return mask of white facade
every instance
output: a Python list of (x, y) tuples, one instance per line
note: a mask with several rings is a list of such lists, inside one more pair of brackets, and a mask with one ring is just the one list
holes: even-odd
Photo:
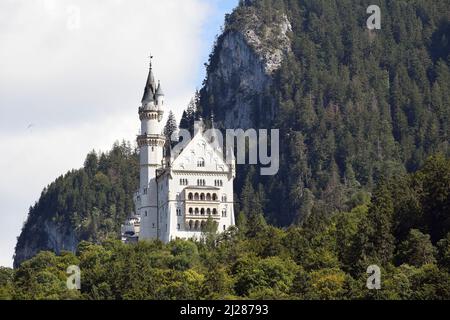
[(215, 146), (210, 138), (205, 135), (202, 124), (198, 126), (195, 134), (179, 155), (164, 157), (165, 138), (163, 134), (162, 116), (165, 108), (164, 103), (164, 97), (160, 85), (156, 88), (151, 68), (139, 113), (141, 122), (141, 133), (137, 139), (140, 150), (140, 189), (135, 195), (135, 204), (138, 216), (140, 216), (140, 227), (139, 240), (156, 239), (166, 242), (179, 238), (187, 239), (191, 238), (198, 239), (202, 238), (202, 231), (209, 218), (216, 223), (218, 232), (224, 231), (235, 224), (234, 212), (233, 185), (235, 174), (235, 165), (225, 163), (221, 148)]

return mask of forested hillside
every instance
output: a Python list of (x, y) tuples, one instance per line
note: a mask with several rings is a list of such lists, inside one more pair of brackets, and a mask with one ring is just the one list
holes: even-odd
[[(251, 174), (248, 169), (238, 168), (237, 190), (240, 195), (246, 179), (251, 179), (253, 189), (262, 191), (262, 210), (271, 223), (284, 226), (303, 221), (310, 214), (313, 207), (321, 207), (327, 212), (351, 209), (353, 195), (362, 190), (370, 191), (381, 178), (417, 170), (428, 156), (439, 151), (449, 156), (450, 122), (450, 14), (448, 1), (404, 0), (262, 0), (258, 1), (242, 1), (239, 7), (227, 17), (224, 32), (218, 37), (207, 67), (208, 73), (199, 98), (198, 111), (206, 119), (213, 110), (221, 128), (277, 128), (281, 130), (280, 152), (281, 162), (279, 174), (269, 178)], [(381, 30), (368, 31), (366, 7), (375, 3), (381, 7)]]
[[(177, 240), (165, 245), (159, 242), (142, 242), (132, 245), (126, 245), (116, 240), (107, 240), (101, 245), (85, 242), (80, 243), (76, 255), (64, 251), (58, 256), (51, 252), (42, 252), (24, 263), (16, 270), (0, 269), (0, 299), (239, 299), (243, 298), (260, 299), (450, 299), (450, 161), (436, 155), (427, 162), (421, 171), (381, 182), (375, 189), (372, 199), (365, 199), (351, 211), (324, 215), (310, 215), (302, 226), (293, 226), (284, 230), (266, 224), (261, 214), (250, 214), (248, 218), (240, 217), (238, 226), (221, 235), (205, 233), (206, 239), (201, 242)], [(78, 265), (81, 270), (81, 291), (66, 289), (66, 270), (69, 265)], [(381, 266), (381, 290), (368, 290), (366, 270), (371, 263)]]
[(60, 177), (44, 189), (38, 202), (30, 208), (28, 216), (18, 240), (15, 250), (14, 265), (18, 266), (22, 261), (30, 258), (42, 250), (50, 250), (58, 253), (63, 250), (75, 252), (80, 240), (99, 242), (109, 237), (118, 238), (120, 235), (120, 224), (134, 211), (133, 194), (138, 188), (139, 163), (136, 150), (132, 149), (129, 144), (123, 142), (122, 144), (116, 143), (110, 152), (98, 154), (94, 151), (88, 154), (83, 168), (71, 171)]
[[(16, 247), (15, 270), (0, 269), (0, 298), (169, 299), (237, 298), (332, 299), (384, 298), (391, 299), (450, 299), (450, 67), (450, 14), (447, 0), (376, 0), (246, 0), (227, 17), (223, 33), (218, 37), (207, 65), (207, 76), (202, 87), (181, 120), (180, 127), (191, 128), (196, 115), (208, 119), (213, 111), (219, 128), (280, 128), (280, 170), (276, 176), (260, 176), (257, 166), (238, 166), (235, 183), (237, 227), (222, 235), (209, 234), (205, 242), (175, 241), (165, 245), (158, 242), (123, 245), (117, 240), (120, 223), (133, 211), (132, 196), (138, 185), (138, 159), (136, 151), (126, 144), (115, 145), (110, 153), (88, 155), (84, 168), (68, 173), (44, 189), (39, 201), (32, 207)], [(82, 270), (82, 292), (69, 292), (65, 289), (66, 267), (71, 264), (79, 265)], [(366, 289), (366, 269), (371, 263), (382, 267), (382, 290), (374, 292)], [(378, 3), (382, 12), (381, 30), (368, 31), (366, 7)]]

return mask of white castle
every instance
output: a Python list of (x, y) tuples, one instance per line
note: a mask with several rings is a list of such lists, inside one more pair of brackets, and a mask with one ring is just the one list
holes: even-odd
[(163, 134), (163, 126), (162, 121), (165, 108), (164, 97), (160, 82), (157, 87), (150, 62), (150, 69), (142, 100), (142, 104), (139, 108), (139, 116), (141, 123), (141, 134), (137, 137), (137, 141), (140, 153), (140, 188), (134, 197), (136, 212), (136, 216), (129, 219), (122, 227), (123, 241), (131, 241), (153, 239), (159, 239), (165, 243), (177, 238), (188, 239), (201, 239), (207, 221), (214, 221), (219, 233), (235, 224), (233, 202), (233, 182), (235, 175), (235, 166), (234, 161), (225, 161), (223, 150), (214, 140), (214, 136), (206, 135), (202, 121), (196, 122), (194, 135), (189, 143), (175, 155), (165, 151), (166, 138)]

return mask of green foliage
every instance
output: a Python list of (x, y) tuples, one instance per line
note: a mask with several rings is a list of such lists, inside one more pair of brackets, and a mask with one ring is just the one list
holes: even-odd
[(401, 243), (398, 248), (398, 259), (400, 264), (404, 263), (418, 267), (420, 267), (426, 264), (432, 264), (436, 263), (435, 255), (436, 251), (432, 244), (430, 240), (430, 236), (426, 235), (415, 229), (411, 229), (409, 234), (406, 240)]
[[(310, 213), (314, 206), (325, 206), (328, 213), (336, 211), (349, 211), (356, 206), (354, 193), (371, 192), (381, 178), (388, 178), (415, 171), (423, 165), (428, 156), (439, 151), (449, 157), (450, 117), (450, 74), (448, 1), (401, 1), (377, 0), (382, 12), (382, 30), (368, 31), (366, 25), (368, 1), (358, 0), (340, 1), (266, 0), (262, 1), (242, 1), (232, 14), (227, 15), (223, 34), (219, 36), (207, 66), (207, 76), (200, 94), (200, 104), (205, 118), (213, 110), (217, 121), (223, 123), (237, 105), (229, 97), (248, 92), (254, 128), (280, 128), (280, 171), (276, 176), (253, 178), (250, 182), (255, 191), (261, 183), (269, 199), (258, 208), (269, 222), (281, 226), (302, 222)], [(263, 52), (253, 60), (258, 60), (280, 46), (271, 37), (265, 38), (272, 27), (280, 22), (286, 15), (293, 29), (288, 35), (292, 52), (285, 57), (280, 68), (272, 76), (273, 80), (255, 100), (243, 84), (249, 80), (242, 75), (242, 68), (231, 68), (223, 58), (228, 47), (224, 47), (224, 41), (237, 33), (254, 32), (260, 40), (258, 50)], [(443, 237), (442, 229), (446, 229), (449, 222), (433, 206), (449, 210), (448, 203), (444, 207), (440, 200), (448, 199), (438, 184), (426, 186), (424, 191), (437, 196), (428, 203), (427, 217), (433, 230), (427, 230), (433, 242)], [(240, 199), (248, 194), (249, 187), (246, 179), (250, 168), (238, 167), (236, 189)], [(404, 207), (403, 215), (410, 211), (413, 225), (417, 219), (414, 203), (410, 203), (410, 208)], [(442, 186), (448, 185), (448, 174), (441, 177)], [(404, 230), (395, 229), (406, 238), (409, 227)], [(258, 61), (250, 61), (251, 67)]]
[[(426, 218), (427, 202), (436, 195), (414, 190), (424, 190), (423, 183), (434, 185), (447, 170), (439, 157), (431, 157), (422, 170), (399, 179), (385, 180), (378, 185), (369, 203), (363, 203), (349, 212), (313, 212), (300, 226), (295, 225), (285, 230), (270, 225), (250, 223), (245, 229), (231, 228), (220, 235), (211, 229), (210, 240), (196, 242), (177, 239), (167, 244), (156, 241), (144, 241), (128, 245), (116, 240), (106, 240), (99, 244), (83, 241), (79, 243), (76, 255), (68, 252), (55, 253), (43, 251), (14, 270), (0, 268), (0, 298), (8, 299), (328, 299), (450, 299), (450, 229), (441, 229), (447, 235), (435, 243), (424, 230), (432, 230)], [(66, 287), (66, 270), (68, 265), (78, 265), (81, 270), (81, 291), (69, 291)], [(367, 266), (377, 263), (381, 268), (381, 290), (367, 290)], [(419, 225), (405, 223), (401, 203), (413, 202), (419, 218)], [(446, 195), (450, 185), (439, 189)], [(252, 220), (252, 216), (243, 211), (242, 215)], [(407, 232), (396, 233), (394, 226)], [(441, 212), (441, 207), (435, 205), (432, 209)], [(243, 208), (252, 209), (243, 202)], [(396, 190), (399, 185), (406, 190)], [(446, 206), (443, 198), (440, 206)]]

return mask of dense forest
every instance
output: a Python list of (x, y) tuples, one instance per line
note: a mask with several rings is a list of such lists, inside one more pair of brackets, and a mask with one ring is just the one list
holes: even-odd
[[(375, 189), (371, 198), (364, 194), (358, 196), (351, 211), (322, 216), (310, 215), (303, 225), (281, 229), (267, 224), (261, 212), (253, 207), (247, 214), (241, 213), (238, 225), (219, 235), (214, 232), (205, 232), (204, 240), (199, 242), (176, 240), (166, 244), (156, 241), (127, 245), (117, 240), (106, 240), (101, 245), (82, 241), (75, 254), (64, 251), (57, 255), (44, 250), (15, 270), (0, 268), (0, 299), (242, 299), (450, 299), (450, 162), (440, 154), (429, 159), (421, 170), (413, 174), (400, 175), (390, 180), (381, 181)], [(81, 290), (66, 290), (66, 270), (69, 265), (78, 265), (81, 270)], [(381, 290), (368, 290), (366, 268), (374, 263), (381, 267)]]
[(134, 210), (133, 195), (138, 188), (139, 162), (137, 151), (129, 143), (123, 142), (114, 144), (111, 151), (99, 154), (93, 151), (87, 155), (83, 169), (71, 171), (57, 179), (44, 189), (38, 202), (30, 208), (28, 216), (16, 245), (14, 265), (18, 266), (22, 261), (29, 258), (41, 250), (52, 250), (58, 253), (62, 250), (75, 251), (80, 240), (99, 242), (109, 237), (120, 237), (120, 225)]
[[(229, 96), (246, 93), (245, 66), (239, 66), (226, 82), (216, 70), (227, 70), (220, 58), (227, 34), (247, 32), (248, 19), (257, 15), (260, 29), (253, 32), (264, 35), (266, 26), (278, 23), (285, 16), (290, 22), (290, 50), (259, 97), (249, 97), (253, 102), (251, 118), (254, 128), (280, 128), (280, 171), (273, 177), (259, 176), (257, 166), (237, 166), (235, 207), (237, 226), (220, 235), (206, 232), (204, 241), (142, 242), (135, 245), (124, 245), (118, 240), (120, 224), (134, 210), (132, 197), (138, 186), (138, 153), (128, 143), (117, 143), (109, 153), (89, 153), (83, 169), (71, 171), (48, 186), (30, 212), (16, 246), (15, 269), (0, 268), (0, 299), (270, 299), (450, 299), (450, 14), (447, 0), (375, 0), (244, 0), (226, 19), (223, 33), (218, 37), (207, 65), (207, 78), (181, 119), (180, 127), (192, 129), (194, 119), (200, 115), (207, 120), (213, 111), (218, 128), (224, 129), (225, 116), (230, 111), (219, 104)], [(66, 287), (67, 265), (79, 265), (82, 272), (81, 291), (68, 291)], [(378, 4), (382, 12), (381, 30), (368, 31), (366, 9), (369, 4)], [(373, 264), (381, 266), (382, 290), (366, 289), (367, 267)], [(173, 132), (175, 122), (172, 116), (165, 133)], [(261, 46), (276, 46), (269, 41)]]
[[(222, 64), (226, 53), (225, 40), (230, 34), (255, 33), (263, 34), (269, 32), (268, 27), (287, 17), (293, 30), (288, 34), (291, 41), (291, 52), (286, 55), (270, 86), (254, 99), (252, 115), (254, 128), (280, 128), (280, 172), (271, 178), (253, 175), (248, 168), (239, 170), (236, 185), (237, 193), (241, 193), (246, 180), (250, 178), (255, 191), (264, 184), (263, 192), (268, 201), (262, 204), (265, 215), (270, 223), (281, 226), (303, 221), (315, 206), (325, 206), (328, 212), (347, 210), (353, 194), (362, 190), (372, 190), (378, 181), (405, 172), (413, 172), (422, 166), (427, 157), (439, 151), (449, 156), (450, 126), (450, 13), (448, 0), (429, 1), (425, 0), (376, 0), (262, 0), (258, 1), (243, 1), (233, 13), (227, 16), (223, 34), (218, 37), (207, 67), (207, 78), (198, 98), (198, 111), (205, 119), (213, 111), (220, 126), (230, 109), (219, 102), (227, 98), (224, 83), (231, 88), (231, 97), (246, 90), (247, 66), (236, 66), (234, 70)], [(366, 8), (372, 4), (379, 5), (382, 14), (380, 30), (368, 30)], [(259, 46), (270, 48), (275, 45), (270, 39)], [(255, 26), (248, 23), (257, 16), (261, 23)], [(186, 113), (182, 124), (186, 123), (192, 111)], [(273, 107), (276, 113), (268, 118)], [(232, 79), (225, 83), (225, 75)], [(239, 103), (231, 99), (230, 104)]]

